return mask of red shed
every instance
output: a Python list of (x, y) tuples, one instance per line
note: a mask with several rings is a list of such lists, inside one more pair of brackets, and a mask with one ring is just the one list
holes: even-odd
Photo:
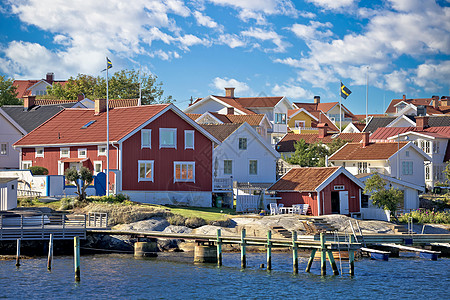
[(344, 167), (313, 167), (309, 168), (293, 168), (269, 188), (269, 191), (275, 191), (278, 197), (283, 198), (277, 202), (285, 204), (283, 206), (291, 206), (294, 204), (309, 204), (309, 209), (308, 214), (312, 215), (337, 214), (347, 214), (359, 212), (361, 206), (360, 201), (361, 191), (364, 187), (363, 183), (350, 173)]

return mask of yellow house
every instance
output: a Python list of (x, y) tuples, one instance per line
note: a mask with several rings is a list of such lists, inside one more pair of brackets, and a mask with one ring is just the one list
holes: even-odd
[(328, 127), (332, 130), (338, 130), (328, 117), (320, 111), (314, 111), (310, 112), (303, 108), (298, 108), (300, 109), (288, 110), (288, 125), (291, 131), (291, 132), (299, 134), (302, 133), (318, 133), (317, 123), (327, 123)]

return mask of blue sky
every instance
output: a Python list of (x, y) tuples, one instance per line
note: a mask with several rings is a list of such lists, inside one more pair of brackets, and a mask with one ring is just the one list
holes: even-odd
[(366, 110), (366, 75), (369, 79), (369, 113), (382, 113), (391, 99), (401, 98), (404, 93), (410, 98), (450, 95), (450, 0), (390, 0), (378, 1), (338, 0), (195, 0), (191, 1), (115, 0), (104, 1), (66, 0), (4, 0), (0, 5), (0, 73), (16, 79), (44, 79), (46, 72), (54, 72), (56, 79), (66, 79), (79, 73), (99, 76), (104, 68), (106, 55), (113, 61), (113, 70), (141, 68), (158, 76), (167, 95), (171, 95), (178, 101), (174, 103), (184, 110), (190, 97), (204, 97), (211, 94), (224, 95), (224, 87), (236, 87), (236, 96), (246, 97), (259, 95), (286, 96), (293, 102), (313, 102), (313, 95), (320, 95), (322, 102), (338, 101), (340, 79), (354, 92), (343, 102), (354, 114), (364, 114)]

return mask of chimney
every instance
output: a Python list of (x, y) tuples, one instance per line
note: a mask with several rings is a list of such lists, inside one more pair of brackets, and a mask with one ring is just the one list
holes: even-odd
[(418, 131), (423, 131), (424, 129), (429, 127), (428, 122), (429, 117), (427, 116), (416, 116), (416, 127)]
[(227, 107), (227, 114), (234, 115), (234, 107)]
[(35, 100), (36, 96), (32, 96), (31, 95), (27, 96), (24, 96), (23, 100), (24, 106), (24, 110), (28, 110), (35, 106)]
[(439, 104), (439, 96), (432, 96), (433, 103), (433, 107), (436, 109), (438, 108)]
[(78, 101), (80, 101), (84, 99), (85, 97), (86, 96), (82, 93), (78, 94), (77, 98), (78, 96)]
[(327, 124), (325, 123), (320, 123), (317, 125), (318, 131), (318, 138), (322, 139), (323, 138), (327, 135)]
[(235, 88), (225, 88), (225, 96), (227, 97), (234, 98), (234, 92)]
[(314, 96), (314, 104), (319, 104), (320, 102), (320, 96)]
[(446, 96), (442, 96), (440, 102), (442, 107), (443, 106), (448, 106), (448, 97)]
[(363, 132), (362, 135), (362, 147), (364, 148), (369, 145), (369, 137), (370, 133), (368, 132)]
[(51, 86), (54, 80), (54, 73), (47, 73), (46, 76), (46, 80)]
[(406, 96), (407, 95), (403, 94), (403, 100), (406, 100)]
[(106, 112), (106, 99), (96, 99), (95, 102), (95, 115), (97, 115), (101, 113)]

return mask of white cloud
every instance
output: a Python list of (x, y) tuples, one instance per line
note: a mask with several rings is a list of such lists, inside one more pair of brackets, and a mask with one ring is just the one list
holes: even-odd
[(301, 61), (302, 60), (295, 59), (288, 57), (290, 58), (280, 59), (275, 59), (274, 62), (284, 64), (293, 67), (297, 68), (301, 68), (303, 65)]
[(413, 78), (414, 83), (423, 88), (427, 91), (432, 92), (439, 88), (444, 87), (448, 87), (448, 80), (450, 77), (450, 61), (444, 61), (446, 62), (438, 63), (428, 62), (420, 65), (414, 70), (412, 72), (414, 77)]
[(297, 85), (292, 83), (292, 84), (285, 85), (281, 85), (281, 86), (277, 84), (273, 87), (272, 92), (275, 95), (280, 95), (285, 96), (289, 99), (299, 99), (312, 98), (314, 94), (310, 92)]
[(228, 45), (231, 48), (243, 47), (247, 44), (246, 43), (242, 38), (235, 34), (224, 34), (219, 36), (219, 43), (222, 44)]
[(350, 6), (351, 5), (356, 1), (354, 0), (307, 0), (307, 2), (310, 2), (319, 7), (330, 10), (335, 10)]
[(321, 31), (317, 29), (324, 27), (325, 28), (331, 28), (332, 24), (328, 22), (327, 23), (323, 23), (315, 21), (310, 21), (309, 24), (311, 25), (297, 24), (293, 24), (289, 29), (298, 37), (307, 40), (319, 39), (325, 37), (329, 37), (333, 35), (333, 33), (328, 29), (324, 31)]
[(149, 54), (150, 57), (158, 57), (163, 60), (170, 60), (174, 58), (177, 59), (181, 57), (176, 51), (169, 51), (157, 50), (150, 53)]
[(225, 87), (234, 87), (235, 89), (235, 95), (239, 96), (248, 96), (249, 94), (253, 94), (253, 93), (249, 87), (245, 82), (241, 82), (233, 78), (225, 78), (215, 77), (212, 84), (213, 87), (221, 92), (223, 92)]
[(410, 81), (408, 72), (404, 70), (397, 70), (385, 75), (386, 88), (392, 91), (399, 93), (406, 93), (407, 89), (407, 85)]
[(236, 9), (257, 12), (262, 12), (268, 15), (278, 15), (276, 14), (285, 15), (297, 15), (298, 13), (295, 7), (291, 1), (287, 0), (231, 0), (207, 0), (217, 5), (230, 6)]
[(251, 37), (259, 40), (266, 41), (270, 41), (274, 43), (277, 47), (275, 48), (266, 49), (265, 51), (276, 52), (285, 52), (287, 47), (291, 46), (291, 44), (282, 40), (283, 37), (279, 35), (274, 31), (270, 31), (264, 30), (260, 28), (251, 28), (248, 30), (240, 33), (244, 36)]
[(202, 14), (201, 12), (197, 11), (195, 11), (194, 14), (193, 14), (196, 19), (198, 25), (205, 26), (205, 27), (218, 29), (222, 31), (223, 30), (223, 26), (220, 25), (216, 22), (210, 17)]

